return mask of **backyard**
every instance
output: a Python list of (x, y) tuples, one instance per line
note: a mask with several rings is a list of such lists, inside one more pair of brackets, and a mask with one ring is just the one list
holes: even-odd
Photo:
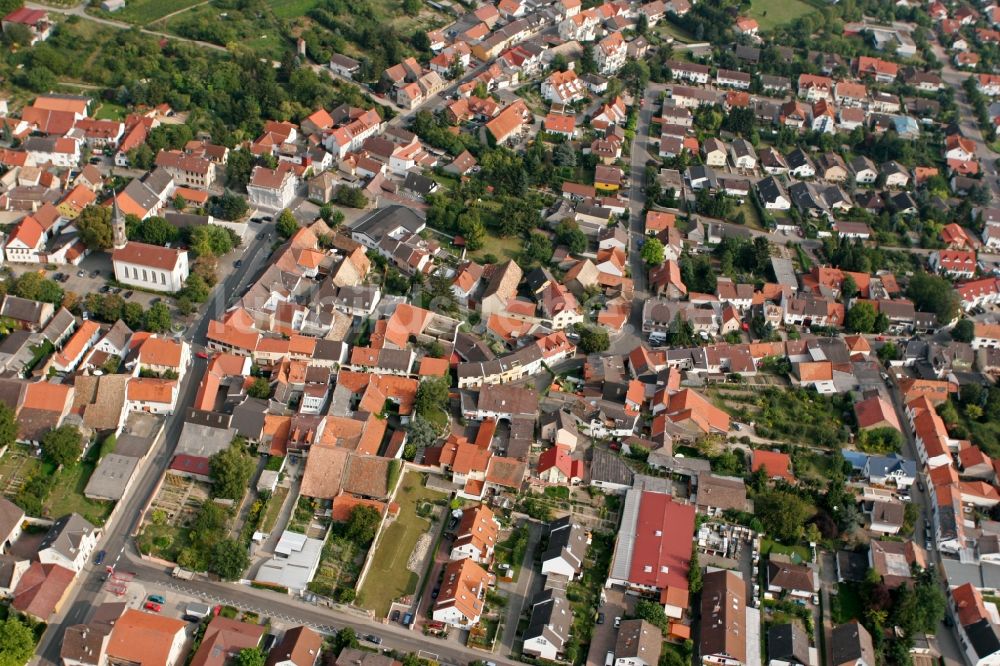
[(15, 445), (10, 447), (0, 461), (0, 492), (20, 506), (30, 515), (53, 519), (57, 519), (70, 513), (78, 513), (96, 526), (104, 525), (114, 506), (113, 502), (92, 500), (84, 496), (83, 491), (96, 465), (95, 461), (89, 458), (71, 467), (57, 470), (51, 463), (46, 463), (34, 456), (27, 446)]
[(282, 508), (289, 491), (288, 487), (278, 486), (275, 490), (267, 506), (266, 512), (261, 524), (260, 530), (265, 533), (270, 533), (275, 527)]
[(363, 564), (365, 551), (360, 551), (355, 543), (331, 533), (326, 542), (318, 571), (308, 586), (310, 591), (343, 602), (349, 602), (353, 597), (354, 589)]
[(857, 585), (852, 583), (838, 583), (838, 593), (830, 598), (831, 614), (832, 620), (836, 623), (844, 623), (854, 619), (860, 619), (864, 617), (861, 598)]
[(847, 433), (844, 416), (851, 408), (850, 403), (844, 403), (844, 398), (823, 396), (811, 390), (793, 389), (757, 388), (752, 390), (728, 386), (711, 388), (706, 392), (719, 406), (740, 422), (754, 424), (756, 435), (763, 439), (801, 443), (830, 448), (837, 447), (847, 442)]
[(374, 549), (369, 571), (358, 594), (358, 604), (373, 611), (380, 617), (386, 616), (393, 601), (400, 597), (415, 593), (424, 564), (424, 554), (429, 554), (434, 546), (439, 530), (435, 529), (436, 520), (441, 512), (436, 504), (448, 499), (444, 493), (425, 488), (421, 474), (409, 472), (402, 480), (394, 501), (400, 506), (398, 516), (384, 530)]
[(96, 466), (94, 462), (84, 461), (71, 468), (60, 470), (57, 474), (57, 482), (52, 484), (52, 490), (45, 504), (45, 516), (52, 518), (57, 518), (74, 512), (79, 514), (95, 525), (100, 526), (104, 524), (114, 507), (114, 503), (109, 501), (93, 500), (84, 496), (84, 490)]

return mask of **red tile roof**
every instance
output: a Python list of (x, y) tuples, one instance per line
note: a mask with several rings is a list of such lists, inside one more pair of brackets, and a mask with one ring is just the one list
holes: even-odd
[(752, 462), (752, 473), (760, 469), (764, 469), (768, 477), (773, 479), (780, 478), (790, 482), (796, 481), (791, 471), (792, 467), (791, 457), (785, 453), (757, 449), (753, 451)]
[(628, 582), (633, 584), (662, 590), (668, 587), (688, 590), (688, 572), (690, 567), (691, 545), (694, 536), (695, 507), (675, 501), (671, 495), (646, 491), (641, 494)]

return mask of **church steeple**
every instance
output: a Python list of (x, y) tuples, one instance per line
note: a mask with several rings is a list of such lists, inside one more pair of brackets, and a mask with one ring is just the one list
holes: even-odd
[(117, 194), (113, 190), (113, 216), (112, 220), (113, 236), (113, 245), (114, 249), (119, 249), (125, 246), (127, 242), (125, 219), (119, 208), (117, 201)]

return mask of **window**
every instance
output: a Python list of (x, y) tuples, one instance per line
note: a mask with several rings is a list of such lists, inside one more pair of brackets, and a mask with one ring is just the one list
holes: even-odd
[(147, 271), (144, 269), (142, 269), (142, 279), (144, 282), (148, 282), (148, 280)]
[(161, 283), (162, 285), (166, 285), (167, 283), (166, 277), (166, 273), (161, 272)]

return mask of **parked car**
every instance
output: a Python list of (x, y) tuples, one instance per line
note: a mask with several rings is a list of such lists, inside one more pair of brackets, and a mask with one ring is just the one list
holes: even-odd
[(134, 291), (132, 290), (128, 290), (124, 292), (123, 297), (123, 298), (128, 299), (129, 299), (134, 295)]
[(242, 266), (243, 261), (239, 259), (234, 262), (234, 267), (238, 269), (239, 268)]
[(92, 278), (96, 278), (100, 276), (100, 274), (101, 274), (99, 270), (95, 270), (90, 273), (90, 277)]
[(161, 605), (166, 603), (166, 599), (162, 595), (158, 595), (154, 594), (148, 596), (148, 600)]
[(920, 480), (918, 480), (916, 485), (917, 485), (918, 490), (921, 492), (925, 492), (925, 487), (924, 483)]
[(264, 638), (262, 648), (265, 653), (271, 650), (271, 649), (277, 642), (277, 636), (273, 634), (267, 634)]
[(196, 357), (203, 359), (207, 359), (209, 355), (205, 352), (201, 351), (200, 352), (196, 352)]
[(147, 601), (144, 606), (145, 609), (155, 612), (160, 612), (162, 609), (162, 605), (158, 604), (151, 601)]
[(820, 602), (819, 595), (817, 594), (813, 594), (812, 597), (812, 601), (813, 605), (818, 606)]
[(622, 621), (622, 620), (621, 616), (616, 616), (614, 622), (614, 628), (619, 628)]
[(409, 627), (413, 622), (414, 617), (412, 613), (405, 613), (402, 619), (402, 625)]
[(77, 271), (77, 277), (81, 278), (86, 276), (86, 271), (82, 269), (81, 269)]
[(596, 622), (596, 624), (603, 624), (605, 621), (605, 614), (602, 612), (598, 612)]
[(373, 644), (377, 645), (381, 644), (382, 640), (379, 636), (373, 634), (369, 634), (365, 636), (365, 640)]

